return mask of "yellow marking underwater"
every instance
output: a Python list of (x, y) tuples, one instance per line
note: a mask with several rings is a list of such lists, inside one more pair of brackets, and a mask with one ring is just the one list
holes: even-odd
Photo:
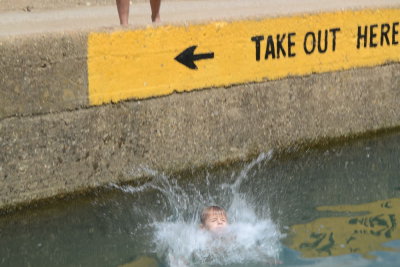
[(375, 258), (370, 252), (379, 251), (400, 251), (384, 245), (387, 242), (400, 239), (400, 230), (398, 226), (400, 219), (400, 199), (389, 199), (365, 204), (357, 205), (322, 207), (316, 208), (320, 211), (345, 212), (359, 212), (363, 215), (350, 215), (347, 217), (328, 217), (320, 218), (308, 223), (304, 224), (295, 225), (291, 227), (292, 236), (288, 246), (302, 253), (302, 257), (311, 258), (333, 256), (356, 253), (363, 255), (366, 258)]
[[(400, 61), (400, 9), (349, 11), (233, 22), (217, 22), (204, 25), (180, 26), (168, 26), (130, 31), (121, 31), (109, 33), (90, 33), (88, 41), (88, 76), (90, 105), (97, 105), (129, 99), (138, 99), (197, 89), (277, 79), (293, 75), (298, 76), (360, 67), (371, 66)], [(186, 66), (174, 59), (183, 51), (195, 45), (194, 55), (208, 55), (192, 62), (197, 69)]]

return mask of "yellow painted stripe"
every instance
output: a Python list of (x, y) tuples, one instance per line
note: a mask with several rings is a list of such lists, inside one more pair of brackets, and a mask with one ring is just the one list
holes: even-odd
[[(294, 75), (303, 75), (348, 69), (358, 67), (371, 66), (400, 61), (400, 9), (381, 9), (374, 10), (348, 11), (289, 17), (231, 22), (218, 22), (205, 25), (179, 26), (169, 26), (131, 31), (121, 31), (109, 33), (91, 33), (88, 40), (88, 72), (90, 105), (96, 105), (134, 98), (144, 98), (169, 94), (175, 91), (187, 91), (204, 88), (267, 80), (272, 80)], [(195, 61), (196, 69), (191, 69), (175, 60), (176, 56), (192, 45), (197, 47), (193, 54), (213, 54), (214, 58), (203, 59)], [(257, 44), (259, 44), (259, 60), (257, 60)]]
[(288, 246), (300, 252), (302, 257), (307, 258), (316, 258), (332, 256), (337, 256), (357, 253), (362, 255), (367, 258), (374, 258), (374, 252), (379, 251), (388, 251), (397, 252), (399, 251), (386, 245), (390, 241), (398, 240), (400, 233), (400, 229), (396, 227), (400, 217), (400, 198), (394, 198), (385, 200), (357, 205), (346, 205), (318, 207), (317, 209), (321, 211), (339, 212), (348, 215), (341, 217), (332, 215), (329, 217), (322, 217), (307, 223), (295, 225), (291, 226), (291, 238)]

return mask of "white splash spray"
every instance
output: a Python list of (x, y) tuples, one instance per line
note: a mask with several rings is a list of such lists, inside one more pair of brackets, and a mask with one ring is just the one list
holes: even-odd
[[(204, 190), (193, 185), (184, 187), (179, 185), (177, 181), (163, 174), (158, 173), (151, 170), (147, 170), (153, 177), (152, 181), (139, 187), (112, 185), (114, 187), (129, 193), (136, 193), (151, 189), (159, 191), (163, 197), (163, 203), (167, 204), (171, 213), (163, 220), (155, 220), (152, 224), (154, 231), (154, 251), (171, 266), (181, 267), (186, 266), (242, 264), (246, 265), (252, 262), (257, 263), (276, 263), (281, 249), (280, 240), (283, 236), (275, 223), (271, 220), (268, 211), (261, 214), (256, 214), (255, 207), (251, 205), (250, 196), (240, 192), (241, 184), (249, 178), (248, 172), (260, 163), (272, 159), (272, 152), (261, 155), (242, 169), (239, 175), (233, 178), (233, 184), (214, 184), (207, 175), (205, 180), (206, 184)], [(215, 234), (201, 229), (199, 219), (201, 210), (206, 206), (214, 204), (227, 207), (229, 225), (223, 233)], [(224, 203), (215, 203), (216, 198)], [(212, 188), (220, 189), (213, 192)]]

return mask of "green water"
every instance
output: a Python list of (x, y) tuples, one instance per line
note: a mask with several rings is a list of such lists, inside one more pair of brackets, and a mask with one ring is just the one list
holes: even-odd
[[(147, 257), (147, 262), (156, 263), (160, 266), (167, 266), (166, 258), (155, 252), (154, 235), (154, 222), (184, 220), (192, 221), (199, 207), (211, 201), (228, 208), (233, 198), (224, 188), (223, 184), (233, 184), (245, 169), (245, 176), (238, 192), (261, 218), (268, 215), (282, 235), (279, 247), (279, 266), (400, 266), (400, 230), (397, 224), (400, 220), (400, 133), (349, 142), (339, 145), (305, 151), (282, 158), (272, 154), (272, 159), (264, 159), (250, 168), (248, 162), (218, 168), (202, 169), (169, 177), (153, 171), (154, 176), (162, 176), (172, 183), (168, 185), (157, 183), (161, 189), (169, 188), (169, 194), (152, 187), (146, 188), (130, 186), (123, 189), (137, 189), (136, 192), (126, 192), (110, 187), (86, 197), (65, 199), (39, 207), (32, 207), (13, 214), (0, 216), (0, 266), (119, 266), (127, 263), (133, 266), (146, 266), (142, 257)], [(227, 266), (271, 266), (265, 263), (250, 261)], [(180, 210), (174, 210), (174, 205), (180, 206)], [(389, 247), (397, 251), (387, 251)]]

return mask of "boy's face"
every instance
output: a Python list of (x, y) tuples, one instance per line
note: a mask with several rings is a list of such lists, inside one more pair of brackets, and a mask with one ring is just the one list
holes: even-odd
[(210, 212), (207, 217), (204, 224), (204, 228), (205, 228), (210, 231), (219, 231), (225, 228), (227, 225), (228, 224), (227, 219), (225, 214), (221, 212)]

